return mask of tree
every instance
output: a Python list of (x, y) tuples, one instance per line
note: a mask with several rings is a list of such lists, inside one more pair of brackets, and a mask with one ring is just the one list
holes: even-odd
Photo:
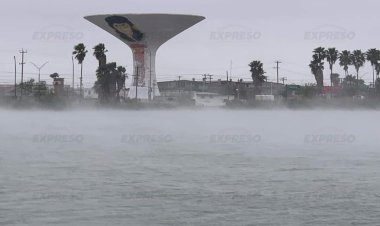
[(315, 49), (314, 48), (313, 53), (320, 62), (324, 61), (324, 60), (326, 57), (326, 52), (324, 48), (323, 47), (319, 47)]
[(376, 93), (379, 93), (380, 89), (380, 82), (379, 84), (380, 78), (379, 79), (380, 69), (380, 63), (376, 63), (375, 66), (376, 76), (375, 85), (374, 85), (376, 89)]
[(314, 76), (317, 83), (317, 87), (319, 88), (319, 91), (321, 91), (323, 87), (323, 77), (324, 63), (319, 61), (317, 58), (317, 56), (313, 55), (313, 59), (309, 65), (310, 68), (312, 73)]
[(369, 49), (366, 53), (366, 58), (371, 64), (373, 72), (373, 82), (375, 88), (375, 68), (377, 64), (378, 66), (378, 62), (380, 59), (380, 51), (376, 49)]
[[(257, 91), (255, 92), (258, 94), (260, 94), (262, 85), (266, 80), (267, 78), (264, 74), (266, 73), (263, 68), (263, 63), (262, 65), (261, 61), (252, 61), (249, 65), (252, 79), (253, 81), (253, 83)], [(238, 90), (239, 94), (240, 94), (240, 89)]]
[(348, 74), (348, 69), (351, 64), (352, 66), (351, 55), (350, 51), (346, 50), (345, 50), (343, 51), (339, 54), (339, 62), (340, 66), (342, 66), (345, 72), (345, 76), (349, 75)]
[(58, 73), (54, 73), (49, 76), (54, 80), (58, 78), (59, 78), (59, 74)]
[(74, 46), (74, 50), (72, 54), (76, 56), (74, 57), (78, 60), (78, 64), (82, 65), (81, 66), (81, 70), (80, 85), (80, 95), (83, 99), (83, 62), (85, 58), (88, 51), (86, 49), (85, 45), (82, 43), (77, 44), (79, 45)]
[(93, 48), (94, 52), (93, 54), (98, 61), (99, 63), (99, 67), (100, 67), (106, 64), (107, 60), (106, 54), (104, 53), (108, 52), (108, 51), (103, 43), (100, 43)]
[(31, 79), (27, 81), (22, 84), (25, 92), (26, 97), (27, 96), (31, 96), (32, 93), (33, 95), (33, 88), (35, 84), (35, 80), (33, 79)]
[(122, 66), (118, 66), (117, 69), (118, 75), (117, 73), (116, 81), (117, 85), (116, 96), (119, 101), (120, 96), (120, 92), (123, 88), (125, 84), (126, 76), (125, 71), (126, 73), (126, 68)]
[(329, 64), (330, 72), (330, 78), (331, 86), (333, 86), (333, 66), (336, 62), (338, 58), (338, 50), (337, 50), (334, 48), (330, 48), (325, 51), (325, 53), (326, 59)]
[(315, 49), (314, 49), (311, 63), (309, 65), (310, 69), (316, 80), (318, 89), (321, 93), (324, 85), (323, 82), (324, 78), (323, 74), (324, 66), (324, 60), (326, 56), (325, 48), (319, 47)]
[(376, 79), (376, 81), (379, 77), (380, 71), (380, 63), (378, 63), (375, 65)]
[(109, 63), (102, 66), (98, 68), (97, 73), (97, 80), (95, 83), (95, 89), (99, 96), (99, 101), (102, 103), (107, 103), (112, 102), (118, 100), (119, 95), (118, 94), (124, 85), (125, 84), (121, 81), (126, 76), (122, 74), (119, 74), (126, 69), (123, 70), (123, 67), (119, 69), (120, 71), (117, 70), (117, 67), (115, 62), (112, 63)]
[(340, 78), (339, 80), (340, 75), (336, 73), (333, 73), (331, 76), (332, 81), (332, 85), (335, 87), (339, 86), (340, 82)]
[(263, 68), (263, 64), (259, 61), (252, 61), (249, 65), (251, 74), (253, 81), (254, 85), (256, 86), (260, 86), (265, 82), (267, 78), (264, 74), (266, 73)]
[(357, 89), (359, 85), (359, 71), (362, 66), (364, 66), (365, 60), (365, 54), (360, 50), (354, 50), (352, 54), (350, 55), (351, 61), (354, 66), (356, 70), (356, 74), (357, 80), (356, 78), (357, 84)]
[(348, 75), (343, 79), (342, 85), (343, 89), (343, 93), (346, 95), (351, 96), (355, 96), (353, 95), (357, 94), (358, 86), (358, 84), (360, 84), (364, 85), (364, 81), (362, 80), (357, 80), (356, 76)]
[(377, 96), (380, 92), (380, 78), (377, 78), (375, 83), (376, 85), (375, 84), (376, 92)]

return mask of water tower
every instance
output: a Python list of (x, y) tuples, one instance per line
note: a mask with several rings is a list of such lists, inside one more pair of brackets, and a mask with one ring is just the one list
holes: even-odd
[(133, 55), (134, 78), (130, 88), (129, 97), (134, 99), (136, 96), (140, 99), (147, 99), (153, 96), (159, 96), (159, 91), (157, 85), (155, 66), (156, 53), (159, 47), (170, 39), (201, 21), (205, 19), (203, 16), (167, 14), (111, 14), (109, 15), (99, 15), (87, 16), (84, 18), (105, 30), (125, 43), (131, 48)]

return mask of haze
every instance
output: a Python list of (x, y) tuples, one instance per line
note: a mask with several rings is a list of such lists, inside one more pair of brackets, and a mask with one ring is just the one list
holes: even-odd
[[(23, 48), (28, 50), (25, 61), (40, 64), (49, 61), (48, 65), (42, 70), (42, 79), (49, 80), (50, 73), (57, 72), (67, 79), (71, 81), (71, 53), (74, 45), (82, 41), (89, 49), (101, 42), (106, 43), (109, 61), (115, 61), (127, 67), (127, 73), (132, 74), (132, 55), (130, 50), (121, 42), (83, 19), (85, 15), (113, 13), (173, 13), (202, 15), (208, 19), (171, 40), (159, 50), (157, 58), (157, 73), (160, 81), (176, 79), (179, 74), (185, 79), (201, 79), (201, 74), (207, 73), (216, 75), (214, 79), (224, 78), (232, 63), (232, 78), (250, 80), (248, 63), (254, 60), (262, 60), (270, 82), (275, 80), (274, 60), (282, 60), (280, 74), (288, 79), (289, 83), (302, 84), (315, 81), (308, 67), (313, 49), (319, 46), (332, 47), (339, 49), (366, 49), (378, 47), (380, 32), (377, 16), (380, 3), (374, 0), (354, 1), (335, 0), (305, 1), (298, 0), (280, 1), (246, 1), (186, 0), (178, 1), (170, 0), (160, 1), (152, 0), (130, 1), (113, 0), (109, 1), (92, 0), (76, 1), (58, 1), (38, 0), (34, 1), (4, 0), (0, 9), (1, 17), (0, 24), (2, 28), (0, 60), (1, 82), (12, 83), (13, 63), (13, 55), (21, 61), (19, 51)], [(96, 59), (89, 54), (84, 65), (84, 87), (92, 87), (95, 80)], [(75, 36), (62, 40), (57, 37), (47, 40), (41, 34), (50, 32), (66, 33), (71, 32)], [(37, 70), (29, 63), (25, 67), (26, 78), (36, 78)], [(371, 72), (369, 64), (361, 70), (362, 78), (367, 82), (371, 82)], [(236, 31), (246, 34), (239, 38), (230, 39), (224, 35)], [(343, 36), (327, 37), (323, 34), (340, 32)], [(337, 72), (343, 75), (342, 69), (336, 65)], [(77, 75), (80, 67), (76, 67)], [(74, 84), (79, 85), (79, 79)]]

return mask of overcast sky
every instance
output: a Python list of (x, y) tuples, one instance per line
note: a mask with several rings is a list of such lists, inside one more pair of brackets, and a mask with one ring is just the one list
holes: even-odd
[[(130, 49), (120, 41), (84, 19), (85, 15), (124, 13), (165, 13), (188, 14), (206, 16), (205, 20), (167, 42), (158, 50), (156, 68), (158, 81), (176, 79), (179, 74), (188, 79), (194, 78), (201, 79), (201, 74), (214, 74), (216, 78), (225, 78), (226, 71), (230, 69), (231, 60), (233, 79), (242, 78), (250, 81), (248, 63), (253, 60), (262, 60), (270, 82), (276, 79), (275, 60), (281, 60), (280, 77), (287, 77), (289, 83), (302, 84), (315, 81), (308, 67), (313, 49), (319, 46), (350, 50), (359, 49), (380, 48), (380, 31), (379, 16), (380, 2), (376, 0), (289, 0), (285, 1), (275, 0), (150, 0), (129, 1), (125, 0), (68, 0), (62, 1), (54, 0), (1, 0), (0, 15), (1, 34), (0, 69), (0, 83), (12, 83), (14, 67), (13, 55), (21, 62), (20, 49), (27, 49), (25, 71), (25, 78), (37, 78), (37, 71), (30, 62), (40, 65), (49, 60), (49, 63), (42, 69), (42, 79), (50, 81), (49, 74), (57, 72), (71, 85), (71, 55), (74, 44), (83, 42), (90, 51), (84, 62), (84, 85), (89, 88), (94, 83), (97, 61), (92, 55), (92, 47), (103, 42), (108, 50), (108, 61), (115, 61), (120, 65), (127, 66), (128, 73), (132, 72), (132, 55)], [(372, 72), (368, 64), (361, 71), (360, 76), (369, 83), (372, 79)], [(58, 35), (48, 38), (47, 34), (52, 33), (71, 36), (63, 39)], [(335, 67), (338, 73), (344, 74), (338, 63)], [(324, 79), (327, 83), (329, 75), (326, 70)], [(76, 75), (79, 75), (79, 68), (76, 64)], [(240, 33), (240, 37), (230, 35)], [(350, 73), (354, 73), (354, 69), (350, 67)], [(77, 78), (75, 84), (80, 84)]]

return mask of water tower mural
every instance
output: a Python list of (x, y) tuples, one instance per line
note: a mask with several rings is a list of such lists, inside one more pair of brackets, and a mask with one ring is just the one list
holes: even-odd
[(86, 19), (121, 40), (131, 48), (133, 55), (133, 72), (135, 76), (131, 85), (129, 97), (134, 98), (136, 94), (135, 86), (138, 86), (138, 98), (146, 99), (152, 96), (159, 96), (159, 91), (157, 85), (155, 66), (156, 53), (160, 46), (175, 36), (196, 24), (205, 19), (201, 16), (168, 14), (118, 14), (116, 15), (101, 15), (85, 16)]

